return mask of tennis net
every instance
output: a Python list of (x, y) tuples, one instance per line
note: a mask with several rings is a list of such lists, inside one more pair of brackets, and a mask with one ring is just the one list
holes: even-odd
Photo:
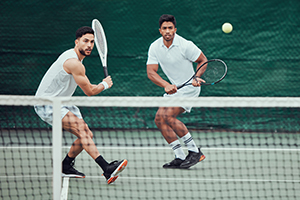
[[(31, 96), (0, 96), (1, 125), (0, 134), (0, 199), (151, 199), (270, 199), (299, 199), (300, 171), (300, 122), (300, 98), (270, 97), (206, 97), (178, 99), (173, 99), (157, 97), (86, 97), (56, 98), (38, 98)], [(80, 109), (84, 119), (93, 133), (93, 139), (100, 153), (109, 161), (126, 158), (129, 164), (114, 184), (107, 185), (101, 169), (84, 150), (76, 159), (76, 169), (85, 173), (86, 179), (71, 179), (61, 178), (61, 161), (68, 151), (76, 137), (67, 131), (61, 131), (60, 110), (60, 105), (77, 105)], [(193, 106), (191, 113), (182, 114), (177, 118), (185, 123), (195, 142), (206, 156), (205, 160), (188, 169), (165, 169), (161, 167), (174, 158), (174, 154), (156, 126), (154, 120), (157, 108), (165, 106), (189, 106)], [(41, 120), (34, 111), (33, 105), (54, 105), (54, 117), (53, 128)], [(186, 155), (188, 151), (182, 142)]]

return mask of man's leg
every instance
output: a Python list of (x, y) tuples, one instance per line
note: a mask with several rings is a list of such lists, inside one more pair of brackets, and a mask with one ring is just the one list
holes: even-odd
[[(84, 178), (85, 176), (83, 173), (79, 172), (73, 167), (75, 159), (79, 153), (81, 153), (84, 148), (84, 143), (86, 147), (87, 146), (91, 146), (91, 147), (95, 146), (93, 140), (91, 143), (91, 140), (93, 136), (83, 119), (80, 119), (71, 112), (68, 112), (62, 120), (62, 125), (63, 129), (70, 132), (78, 137), (73, 143), (68, 153), (64, 159), (62, 164), (63, 170), (63, 175), (66, 176), (71, 177)], [(99, 154), (92, 153), (93, 157), (101, 155), (98, 151)], [(92, 151), (97, 153), (98, 150), (94, 150)], [(83, 138), (83, 144), (81, 139), (81, 138)], [(86, 151), (89, 153), (89, 150)]]
[(127, 164), (127, 160), (123, 160), (119, 162), (114, 162), (109, 164), (100, 154), (93, 140), (92, 141), (93, 135), (88, 126), (83, 119), (80, 119), (71, 112), (68, 112), (62, 120), (62, 124), (64, 129), (74, 134), (77, 138), (73, 144), (66, 158), (69, 161), (74, 160), (77, 155), (84, 149), (95, 161), (103, 170), (108, 184), (114, 182), (118, 176), (117, 175), (125, 168)]
[(97, 148), (92, 139), (93, 135), (88, 126), (83, 119), (80, 119), (71, 112), (68, 112), (62, 120), (62, 125), (63, 129), (70, 132), (76, 136), (77, 138), (72, 145), (68, 154), (70, 157), (75, 158), (83, 149), (95, 160), (100, 154)]
[[(202, 161), (205, 157), (201, 160), (202, 153), (200, 151), (197, 147), (187, 128), (181, 121), (177, 119), (177, 116), (185, 111), (182, 107), (171, 107), (165, 108), (163, 107), (158, 110), (155, 118), (155, 122), (157, 126), (166, 140), (174, 151), (176, 159), (171, 162), (164, 165), (164, 168), (188, 168), (193, 165), (195, 165), (198, 161)], [(186, 159), (177, 136), (183, 139), (184, 143), (188, 146), (189, 154)]]
[(184, 124), (179, 120), (177, 118), (178, 115), (184, 112), (184, 109), (180, 107), (160, 107), (157, 112), (155, 118), (155, 122), (158, 128), (161, 132), (164, 137), (169, 144), (174, 141), (178, 139), (177, 136), (182, 137), (188, 132), (188, 130)]
[(176, 108), (162, 107), (158, 109), (158, 110), (155, 117), (155, 122), (158, 128), (161, 132), (163, 136), (170, 146), (174, 152), (176, 158), (172, 161), (162, 166), (165, 168), (178, 168), (185, 158), (186, 157), (179, 141), (177, 135), (184, 135), (184, 132), (187, 132), (187, 129), (184, 124), (180, 121), (175, 118), (184, 111), (182, 108)]
[(83, 148), (81, 145), (80, 139), (76, 139), (73, 143), (68, 153), (69, 156), (73, 158), (77, 157), (77, 155), (78, 155), (82, 152)]

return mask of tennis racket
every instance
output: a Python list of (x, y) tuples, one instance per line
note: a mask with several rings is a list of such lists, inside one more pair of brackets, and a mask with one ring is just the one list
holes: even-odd
[(194, 75), (182, 85), (177, 87), (177, 89), (179, 89), (183, 87), (188, 85), (192, 85), (191, 80), (196, 78), (196, 75), (199, 70), (204, 68), (205, 66), (206, 68), (205, 72), (201, 75), (201, 79), (205, 80), (205, 83), (201, 83), (201, 85), (213, 85), (220, 82), (220, 81), (224, 79), (227, 73), (227, 66), (224, 61), (223, 61), (219, 59), (211, 59), (213, 60), (209, 60), (204, 63), (199, 67)]
[(104, 30), (101, 24), (97, 19), (93, 19), (92, 24), (92, 29), (94, 30), (95, 40), (96, 47), (98, 51), (100, 59), (101, 60), (104, 72), (104, 76), (106, 77), (108, 76), (107, 63), (107, 44), (106, 37), (104, 31)]

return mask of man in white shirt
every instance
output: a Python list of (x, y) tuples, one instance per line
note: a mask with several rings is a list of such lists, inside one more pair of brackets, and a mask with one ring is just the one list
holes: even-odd
[[(90, 55), (94, 46), (94, 30), (90, 27), (81, 27), (76, 32), (75, 47), (66, 51), (60, 55), (58, 59), (53, 63), (44, 76), (40, 84), (36, 93), (36, 96), (54, 97), (59, 96), (72, 96), (78, 85), (83, 91), (88, 96), (96, 95), (105, 90), (110, 88), (113, 84), (110, 75), (104, 79), (98, 84), (91, 84), (85, 73), (86, 69), (82, 62), (85, 57)], [(101, 156), (93, 140), (93, 134), (83, 119), (79, 109), (77, 106), (69, 106), (63, 105), (61, 108), (61, 117), (63, 129), (75, 135), (77, 138), (72, 145), (68, 153), (62, 163), (62, 175), (68, 177), (85, 178), (84, 174), (78, 171), (73, 167), (75, 159), (82, 151), (84, 149), (95, 161), (102, 169), (108, 184), (112, 183), (117, 179), (118, 175), (127, 165), (127, 160), (117, 161), (109, 163)], [(51, 125), (53, 121), (52, 115), (53, 109), (51, 105), (36, 105), (35, 110), (41, 119)]]
[[(200, 84), (205, 81), (200, 78), (203, 71), (199, 70), (196, 78), (191, 80), (192, 85), (186, 86), (178, 90), (177, 86), (181, 85), (191, 77), (193, 76), (195, 72), (193, 66), (193, 62), (197, 62), (197, 68), (207, 61), (206, 57), (200, 49), (192, 42), (187, 40), (176, 34), (177, 29), (175, 17), (171, 15), (162, 15), (159, 20), (159, 30), (162, 37), (159, 38), (151, 44), (148, 52), (147, 69), (148, 78), (157, 85), (164, 88), (165, 92), (164, 97), (198, 97), (200, 93)], [(155, 118), (155, 122), (158, 128), (175, 153), (175, 159), (170, 162), (163, 165), (163, 168), (175, 168), (186, 169), (196, 164), (206, 158), (196, 145), (186, 126), (181, 121), (177, 119), (177, 116), (185, 112), (190, 112), (192, 107), (160, 107), (157, 112)], [(171, 83), (162, 79), (157, 72), (159, 65)], [(179, 136), (187, 146), (189, 153), (186, 157), (185, 154), (178, 139)]]

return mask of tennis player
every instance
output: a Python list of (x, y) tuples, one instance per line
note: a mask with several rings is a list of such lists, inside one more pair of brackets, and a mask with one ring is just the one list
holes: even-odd
[[(90, 55), (94, 46), (94, 30), (90, 27), (81, 27), (76, 32), (75, 47), (64, 52), (59, 56), (57, 60), (53, 63), (44, 76), (38, 88), (35, 96), (40, 97), (47, 97), (72, 96), (78, 85), (87, 96), (97, 95), (103, 91), (110, 88), (113, 84), (111, 77), (109, 76), (104, 79), (98, 84), (91, 84), (85, 73), (86, 69), (82, 62), (85, 57)], [(109, 185), (117, 179), (118, 175), (127, 165), (127, 160), (117, 161), (109, 163), (101, 156), (93, 140), (93, 134), (86, 123), (83, 119), (78, 107), (74, 106), (61, 106), (61, 112), (62, 126), (64, 130), (68, 131), (75, 135), (77, 138), (72, 145), (68, 153), (62, 163), (62, 170), (63, 176), (80, 178), (84, 178), (86, 176), (73, 167), (76, 156), (80, 154), (83, 149), (89, 154), (102, 169)], [(51, 125), (53, 121), (52, 115), (53, 111), (52, 106), (48, 105), (41, 106), (35, 106), (35, 110), (40, 118)]]
[[(197, 67), (208, 60), (200, 49), (192, 42), (185, 39), (177, 34), (176, 21), (175, 17), (171, 15), (162, 15), (159, 20), (159, 31), (162, 36), (152, 43), (149, 47), (147, 65), (147, 75), (150, 80), (157, 85), (164, 88), (165, 92), (164, 97), (168, 98), (185, 97), (198, 97), (200, 93), (200, 83), (205, 81), (198, 77), (192, 80), (192, 85), (186, 86), (177, 91), (177, 86), (181, 85), (194, 75), (193, 62), (197, 62)], [(177, 116), (185, 112), (190, 112), (192, 107), (160, 107), (157, 112), (155, 118), (155, 123), (165, 139), (173, 150), (175, 154), (175, 159), (170, 162), (163, 165), (163, 168), (177, 168), (186, 169), (196, 164), (204, 159), (205, 157), (195, 143), (186, 126), (181, 121), (177, 119)], [(171, 83), (163, 79), (157, 72), (159, 64)], [(181, 138), (188, 148), (188, 155), (186, 156), (182, 148), (179, 138)]]

